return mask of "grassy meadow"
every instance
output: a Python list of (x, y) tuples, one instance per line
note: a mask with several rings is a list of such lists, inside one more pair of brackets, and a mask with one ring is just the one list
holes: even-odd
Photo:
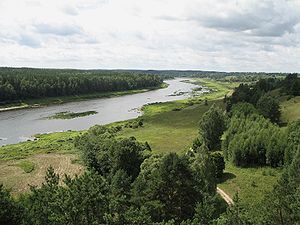
[(263, 200), (264, 196), (267, 192), (272, 190), (273, 185), (275, 184), (279, 177), (282, 172), (282, 169), (278, 168), (265, 167), (243, 168), (237, 167), (233, 165), (229, 162), (226, 162), (226, 165), (223, 178), (218, 185), (218, 187), (225, 191), (232, 199), (237, 194), (241, 201), (241, 203), (254, 205), (258, 203)]

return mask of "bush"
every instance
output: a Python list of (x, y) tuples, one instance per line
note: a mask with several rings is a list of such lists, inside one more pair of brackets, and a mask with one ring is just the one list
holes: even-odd
[(264, 95), (259, 99), (257, 103), (257, 107), (259, 111), (264, 117), (269, 119), (274, 123), (278, 123), (280, 119), (280, 114), (281, 116), (279, 102), (274, 98), (273, 97), (268, 95)]
[(14, 201), (9, 192), (5, 189), (4, 188), (2, 184), (0, 184), (0, 224), (11, 225), (19, 225), (21, 222), (22, 217), (23, 213), (23, 209)]

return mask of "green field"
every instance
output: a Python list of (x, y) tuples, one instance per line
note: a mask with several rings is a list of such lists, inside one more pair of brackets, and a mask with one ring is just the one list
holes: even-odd
[(35, 168), (35, 164), (33, 162), (24, 160), (25, 161), (22, 161), (15, 165), (17, 166), (24, 170), (25, 173), (31, 173)]
[[(190, 148), (193, 140), (198, 134), (198, 123), (203, 113), (207, 111), (213, 103), (224, 109), (223, 97), (232, 93), (234, 87), (238, 85), (237, 83), (223, 82), (218, 82), (208, 79), (197, 79), (194, 82), (203, 84), (213, 90), (212, 92), (196, 98), (172, 102), (153, 104), (143, 107), (144, 114), (141, 118), (143, 121), (143, 125), (136, 128), (124, 128), (118, 133), (122, 137), (134, 136), (141, 142), (147, 141), (150, 145), (154, 153), (161, 153), (174, 152), (183, 153)], [(28, 174), (32, 178), (42, 183), (42, 176), (45, 166), (39, 166), (43, 160), (43, 165), (54, 165), (61, 173), (66, 172), (71, 175), (82, 171), (82, 165), (78, 164), (79, 153), (74, 147), (74, 138), (83, 132), (66, 132), (41, 135), (37, 135), (38, 140), (0, 147), (0, 166), (7, 169), (2, 169), (0, 180), (8, 187), (12, 188), (15, 194), (29, 189), (24, 188), (24, 183), (28, 182)], [(226, 162), (226, 172), (223, 180), (218, 186), (231, 196), (238, 192), (242, 202), (247, 203), (256, 203), (262, 200), (264, 193), (270, 190), (275, 183), (279, 176), (281, 171), (279, 169), (265, 168), (238, 168)], [(20, 168), (20, 162), (25, 160), (31, 162), (35, 165), (34, 170), (29, 173), (24, 172), (24, 169)], [(107, 126), (122, 125), (128, 123), (127, 121), (112, 124)], [(52, 163), (46, 163), (47, 156)], [(283, 110), (283, 116), (289, 115)], [(204, 103), (207, 99), (207, 105)]]
[[(198, 122), (200, 119), (202, 114), (208, 110), (213, 103), (221, 107), (225, 107), (222, 100), (215, 100), (213, 101), (209, 101), (207, 106), (202, 102), (191, 106), (185, 107), (182, 102), (174, 103), (166, 103), (159, 106), (152, 105), (145, 108), (144, 123), (143, 127), (135, 129), (124, 129), (119, 135), (128, 137), (132, 136), (136, 137), (138, 141), (147, 141), (150, 145), (154, 153), (155, 152), (182, 152), (189, 149), (193, 140), (198, 136)], [(184, 107), (183, 109), (173, 111), (173, 109), (179, 109), (180, 107)]]
[(228, 162), (226, 162), (226, 167), (224, 172), (224, 176), (222, 180), (218, 186), (219, 187), (226, 192), (229, 196), (233, 198), (237, 193), (242, 203), (249, 204), (256, 204), (263, 200), (264, 195), (269, 191), (271, 191), (273, 186), (276, 182), (280, 175), (282, 171), (282, 169), (267, 167), (244, 168), (240, 168), (235, 166)]
[(199, 79), (194, 79), (191, 83), (199, 85), (202, 85), (209, 88), (211, 91), (212, 92), (203, 95), (202, 99), (205, 98), (209, 100), (213, 100), (217, 99), (224, 98), (225, 95), (230, 96), (233, 90), (233, 89), (239, 85), (239, 83), (231, 82), (223, 82), (217, 81), (210, 79), (206, 78), (203, 78)]
[(285, 122), (292, 122), (300, 119), (300, 96), (298, 96), (293, 98), (292, 98), (288, 100), (282, 102), (281, 104), (282, 116), (282, 120)]
[(40, 154), (61, 153), (65, 154), (66, 153), (78, 153), (74, 147), (73, 141), (76, 136), (80, 135), (81, 132), (71, 131), (66, 132), (62, 132), (47, 134), (36, 135), (37, 141), (29, 141), (16, 144), (12, 145), (8, 145), (0, 147), (0, 161), (6, 161), (19, 159), (23, 159), (33, 155)]

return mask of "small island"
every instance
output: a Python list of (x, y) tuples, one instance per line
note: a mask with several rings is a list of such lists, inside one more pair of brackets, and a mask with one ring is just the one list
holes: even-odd
[(49, 119), (74, 119), (74, 118), (87, 116), (96, 114), (99, 112), (93, 111), (77, 112), (73, 112), (66, 111), (62, 112), (59, 112), (53, 115), (54, 116), (46, 117)]

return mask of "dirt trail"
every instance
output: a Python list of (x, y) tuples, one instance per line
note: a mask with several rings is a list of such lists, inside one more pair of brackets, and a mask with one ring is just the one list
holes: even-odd
[(225, 201), (226, 201), (229, 206), (233, 205), (234, 203), (231, 197), (227, 194), (221, 189), (218, 187), (217, 188), (217, 194), (218, 192)]

